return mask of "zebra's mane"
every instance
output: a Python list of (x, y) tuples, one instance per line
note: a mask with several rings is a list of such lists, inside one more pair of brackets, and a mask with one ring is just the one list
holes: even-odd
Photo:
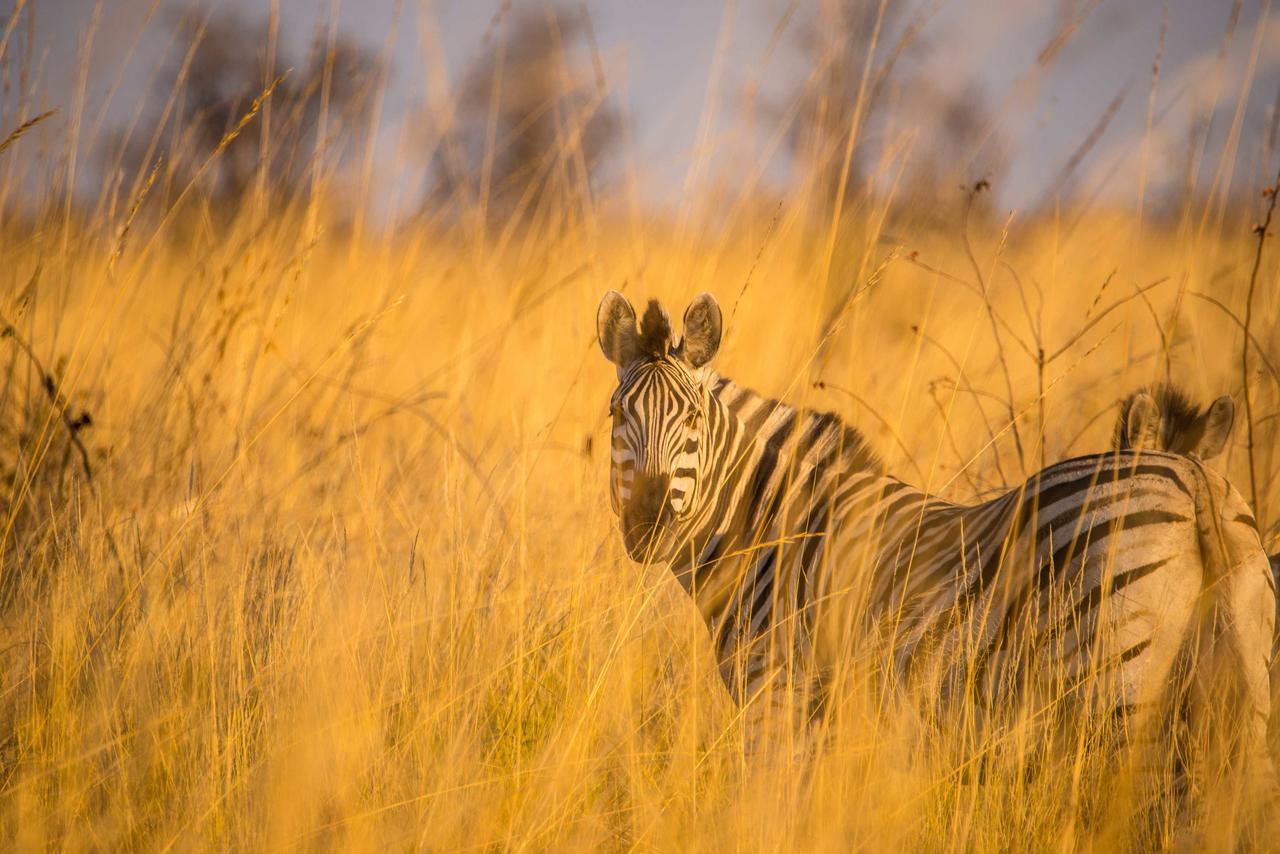
[(1150, 394), (1155, 400), (1160, 416), (1160, 437), (1162, 444), (1167, 446), (1172, 438), (1182, 435), (1196, 426), (1196, 422), (1206, 411), (1194, 403), (1189, 396), (1174, 384), (1160, 384), (1149, 389), (1140, 389), (1130, 394), (1121, 402), (1119, 415), (1113, 433), (1113, 447), (1123, 450), (1132, 446), (1127, 427), (1130, 414), (1137, 398), (1143, 394)]
[(669, 315), (657, 300), (651, 299), (642, 318), (637, 341), (638, 350), (642, 358), (653, 360), (665, 358), (671, 349), (671, 339), (672, 333)]
[(842, 436), (838, 444), (841, 455), (850, 459), (857, 468), (864, 471), (883, 472), (883, 463), (861, 431), (846, 422), (838, 413), (821, 410), (802, 410), (782, 400), (765, 396), (726, 377), (716, 375), (709, 379), (712, 392), (724, 402), (734, 404), (733, 409), (739, 409), (746, 398), (761, 401), (756, 411), (785, 416), (791, 415), (808, 420), (816, 426), (820, 424), (825, 431), (839, 431)]

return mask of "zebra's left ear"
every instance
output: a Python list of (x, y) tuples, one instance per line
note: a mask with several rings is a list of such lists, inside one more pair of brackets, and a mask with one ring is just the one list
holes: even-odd
[(1144, 391), (1133, 395), (1126, 401), (1122, 417), (1124, 434), (1118, 447), (1127, 447), (1137, 450), (1160, 450), (1161, 416), (1159, 408), (1151, 394)]
[(1231, 396), (1223, 396), (1215, 400), (1204, 416), (1204, 431), (1195, 451), (1201, 458), (1207, 460), (1217, 456), (1224, 450), (1229, 439), (1234, 420), (1235, 408)]
[(685, 312), (684, 319), (683, 339), (680, 346), (680, 356), (694, 368), (701, 367), (711, 361), (719, 349), (722, 333), (722, 313), (712, 294), (704, 293), (694, 299)]

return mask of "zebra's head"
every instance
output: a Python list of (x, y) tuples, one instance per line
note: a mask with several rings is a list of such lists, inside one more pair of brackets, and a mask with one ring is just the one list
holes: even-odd
[(709, 372), (705, 368), (720, 347), (723, 317), (715, 299), (706, 293), (694, 299), (685, 313), (681, 338), (674, 340), (669, 317), (657, 301), (650, 301), (639, 325), (633, 308), (621, 294), (612, 290), (603, 297), (598, 313), (598, 339), (605, 356), (616, 366), (619, 381), (610, 403), (612, 418), (610, 495), (628, 553), (634, 561), (668, 561), (677, 544), (679, 527), (699, 503), (704, 456), (708, 443)]
[(1177, 388), (1170, 385), (1161, 385), (1152, 390), (1141, 390), (1130, 395), (1123, 401), (1114, 432), (1113, 445), (1120, 449), (1141, 449), (1165, 451), (1209, 460), (1222, 452), (1228, 442), (1234, 421), (1235, 408), (1231, 396), (1221, 396), (1203, 411)]

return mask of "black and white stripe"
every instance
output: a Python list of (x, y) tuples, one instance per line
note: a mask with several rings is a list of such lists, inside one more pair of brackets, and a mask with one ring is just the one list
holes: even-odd
[[(1231, 396), (1221, 396), (1206, 407), (1198, 407), (1187, 394), (1174, 385), (1160, 385), (1150, 389), (1141, 389), (1129, 395), (1121, 401), (1119, 414), (1113, 432), (1113, 447), (1122, 450), (1148, 448), (1188, 456), (1207, 461), (1220, 455), (1226, 448), (1234, 424), (1235, 406)], [(1280, 588), (1280, 554), (1270, 554), (1268, 558), (1271, 568), (1273, 592)], [(1273, 669), (1280, 660), (1280, 635), (1273, 638)], [(1280, 597), (1276, 599), (1276, 628), (1280, 631)]]

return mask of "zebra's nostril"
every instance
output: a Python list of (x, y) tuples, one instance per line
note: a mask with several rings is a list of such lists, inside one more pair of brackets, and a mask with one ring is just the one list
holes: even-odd
[(668, 527), (674, 517), (669, 508), (663, 507), (658, 512), (650, 513), (625, 513), (622, 519), (624, 533), (629, 537), (641, 538), (651, 536), (655, 532)]
[(623, 524), (624, 544), (629, 555), (635, 560), (664, 560), (670, 539), (668, 526), (660, 522), (652, 521), (629, 525)]
[(676, 517), (669, 499), (670, 477), (663, 475), (646, 475), (638, 473), (632, 486), (630, 496), (621, 515), (622, 529), (626, 546), (633, 557), (646, 553), (651, 549), (659, 546), (664, 539), (667, 530)]
[(638, 523), (656, 524), (667, 521), (670, 517), (669, 490), (670, 478), (664, 475), (648, 476), (642, 474), (637, 476), (632, 486), (627, 515), (631, 517)]

